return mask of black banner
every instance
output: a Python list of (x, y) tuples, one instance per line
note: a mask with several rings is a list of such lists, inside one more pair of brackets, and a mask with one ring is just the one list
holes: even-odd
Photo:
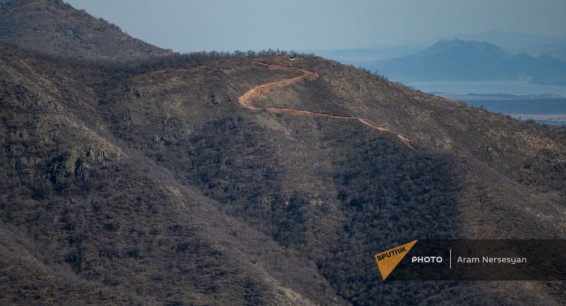
[[(551, 281), (566, 280), (566, 240), (418, 240), (402, 258), (386, 278), (386, 281), (405, 280), (538, 280)], [(379, 262), (385, 256), (378, 256), (379, 252), (374, 258)]]

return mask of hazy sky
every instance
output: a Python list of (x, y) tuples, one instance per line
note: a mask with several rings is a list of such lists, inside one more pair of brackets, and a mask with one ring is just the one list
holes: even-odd
[(181, 52), (207, 50), (259, 50), (268, 48), (290, 50), (314, 50), (374, 47), (416, 41), (437, 39), (459, 33), (474, 33), (494, 30), (566, 37), (566, 0), (282, 0), (124, 0), (65, 0), (76, 8), (83, 9), (97, 17), (101, 17), (117, 25), (131, 35), (161, 47)]

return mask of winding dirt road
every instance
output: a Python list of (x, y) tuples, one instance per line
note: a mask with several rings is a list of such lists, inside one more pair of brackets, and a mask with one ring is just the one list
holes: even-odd
[(340, 120), (344, 121), (349, 120), (354, 120), (359, 122), (364, 125), (381, 133), (390, 133), (396, 136), (411, 149), (415, 150), (409, 138), (403, 135), (394, 132), (387, 128), (377, 126), (370, 123), (364, 119), (358, 117), (348, 116), (341, 116), (322, 113), (303, 110), (299, 110), (287, 108), (275, 108), (271, 107), (263, 108), (256, 107), (251, 103), (256, 99), (267, 98), (267, 95), (276, 90), (302, 81), (306, 79), (314, 80), (319, 77), (318, 73), (304, 69), (294, 67), (268, 64), (257, 61), (254, 61), (258, 64), (266, 67), (270, 70), (284, 70), (301, 72), (303, 75), (289, 79), (285, 79), (278, 81), (269, 82), (255, 87), (244, 93), (238, 100), (240, 105), (248, 109), (257, 111), (264, 110), (273, 113), (283, 113), (298, 116), (304, 116), (324, 118), (335, 120)]

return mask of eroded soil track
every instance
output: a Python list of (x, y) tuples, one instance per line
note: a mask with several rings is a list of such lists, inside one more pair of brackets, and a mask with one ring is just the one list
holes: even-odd
[(267, 64), (257, 61), (257, 64), (264, 66), (271, 70), (284, 70), (300, 72), (303, 74), (293, 78), (270, 82), (255, 87), (249, 90), (238, 98), (240, 105), (246, 108), (257, 111), (262, 110), (274, 113), (283, 113), (298, 116), (304, 116), (325, 118), (333, 120), (343, 120), (341, 121), (352, 120), (357, 121), (364, 125), (381, 133), (390, 133), (396, 135), (408, 148), (415, 150), (409, 138), (401, 134), (396, 133), (387, 128), (378, 126), (370, 123), (366, 120), (362, 118), (350, 116), (342, 116), (322, 113), (303, 110), (299, 110), (287, 108), (279, 108), (269, 107), (263, 108), (257, 107), (252, 104), (253, 100), (265, 98), (273, 91), (302, 81), (306, 79), (314, 80), (319, 77), (318, 73), (304, 69), (295, 67)]

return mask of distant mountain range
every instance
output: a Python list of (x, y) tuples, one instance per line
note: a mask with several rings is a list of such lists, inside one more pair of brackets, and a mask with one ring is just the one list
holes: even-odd
[(377, 62), (367, 67), (372, 70), (398, 81), (426, 81), (449, 80), (481, 81), (486, 80), (527, 80), (531, 83), (540, 84), (566, 85), (566, 62), (547, 56), (535, 57), (525, 54), (512, 54), (491, 43), (455, 39), (453, 40), (442, 40), (430, 47), (416, 54), (385, 61)]
[(326, 50), (318, 50), (314, 51), (310, 50), (305, 50), (304, 53), (314, 53), (319, 56), (329, 59), (335, 60), (345, 64), (363, 67), (365, 63), (374, 63), (374, 62), (392, 59), (414, 54), (426, 48), (429, 45), (414, 44), (416, 45), (396, 45), (381, 47), (361, 49), (348, 49)]
[(546, 36), (522, 33), (516, 33), (504, 32), (492, 30), (487, 32), (468, 34), (460, 34), (447, 37), (447, 39), (459, 39), (468, 41), (469, 40), (487, 42), (497, 45), (507, 51), (514, 53), (525, 53), (534, 56), (538, 56), (547, 55), (562, 60), (566, 60), (566, 37), (558, 37)]

